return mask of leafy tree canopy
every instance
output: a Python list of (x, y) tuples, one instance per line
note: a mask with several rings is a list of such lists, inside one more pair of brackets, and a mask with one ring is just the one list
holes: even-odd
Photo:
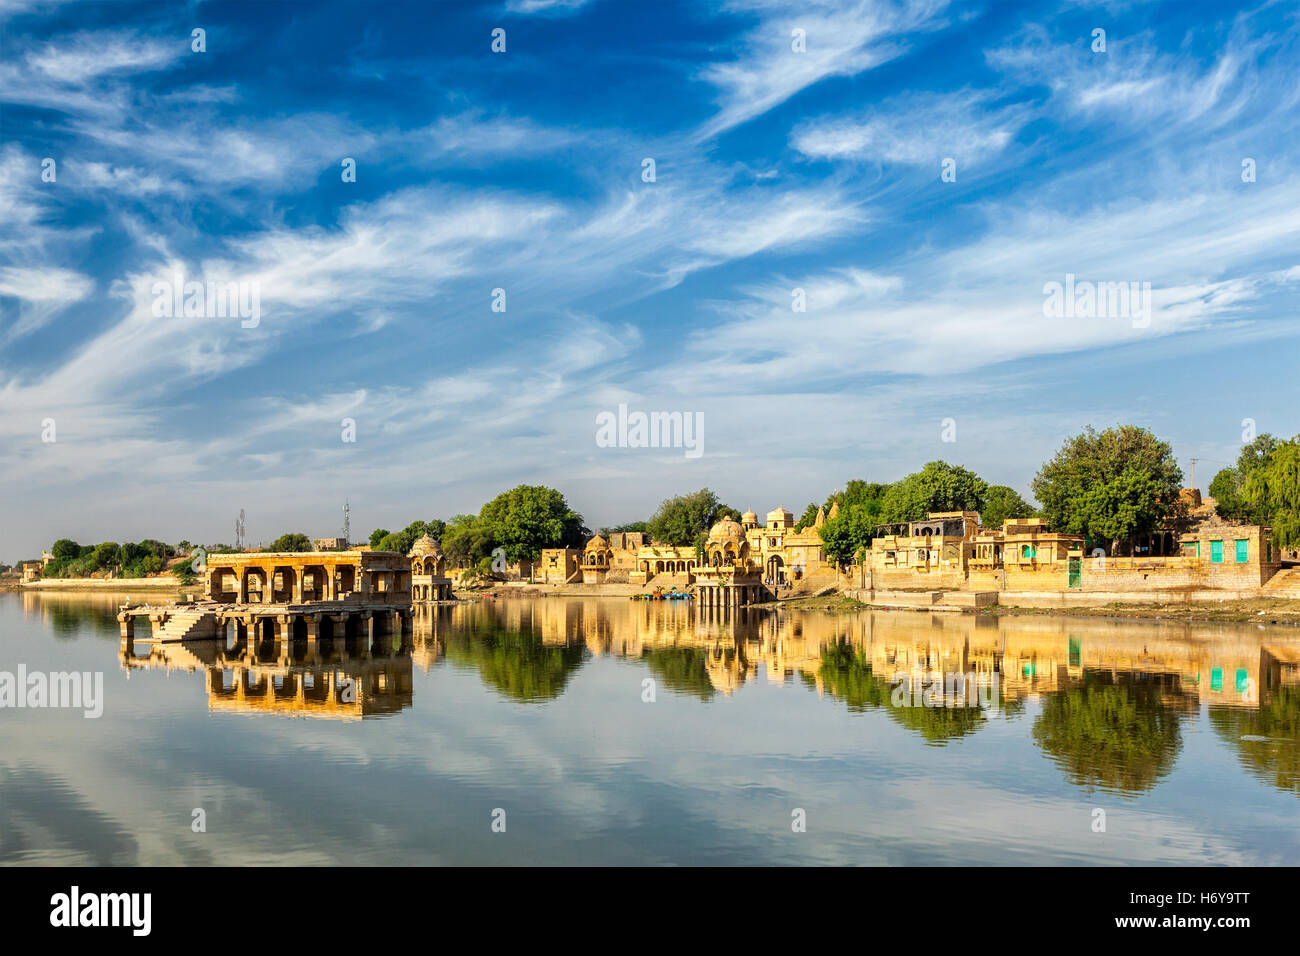
[(312, 550), (312, 543), (306, 535), (301, 533), (284, 533), (269, 546), (268, 550), (275, 552), (307, 552)]
[(1268, 525), (1273, 524), (1271, 510), (1262, 502), (1248, 499), (1244, 486), (1252, 474), (1268, 466), (1275, 451), (1287, 444), (1268, 433), (1263, 433), (1242, 448), (1235, 465), (1220, 470), (1210, 484), (1208, 494), (1216, 500), (1216, 512), (1226, 520), (1252, 524)]
[(496, 544), (476, 515), (455, 515), (448, 521), (440, 543), (443, 551), (450, 563), (456, 567), (475, 567), (488, 558)]
[(497, 545), (503, 548), (507, 561), (535, 560), (543, 547), (579, 547), (589, 535), (581, 515), (571, 510), (560, 491), (543, 486), (520, 485), (498, 496), (483, 506), (478, 517), (483, 530)]
[(1156, 529), (1166, 518), (1178, 515), (1182, 508), (1179, 493), (1183, 478), (1169, 444), (1156, 438), (1149, 430), (1134, 425), (1121, 425), (1098, 432), (1091, 427), (1065, 442), (1053, 459), (1044, 464), (1033, 481), (1032, 490), (1053, 530), (1118, 542)]
[(675, 546), (685, 546), (699, 543), (700, 538), (718, 521), (727, 516), (737, 521), (741, 516), (739, 511), (721, 503), (713, 492), (706, 487), (697, 492), (666, 499), (647, 523), (652, 540)]
[(983, 511), (988, 484), (976, 474), (962, 467), (937, 460), (926, 464), (920, 471), (909, 475), (891, 486), (884, 494), (881, 513), (882, 523), (894, 523), (921, 520), (930, 512), (956, 511)]
[(1253, 468), (1246, 476), (1243, 488), (1244, 496), (1253, 513), (1260, 515), (1264, 520), (1258, 523), (1271, 525), (1274, 538), (1281, 548), (1300, 548), (1300, 434), (1289, 441), (1279, 443), (1271, 452), (1266, 461)]
[(427, 535), (441, 542), (447, 527), (444, 521), (434, 519), (429, 521), (415, 520), (399, 532), (385, 532), (377, 538), (382, 528), (371, 534), (372, 549), (384, 551), (394, 551), (404, 554), (409, 553), (417, 539)]
[(649, 533), (649, 524), (645, 521), (637, 521), (610, 527), (605, 527), (600, 529), (601, 535), (607, 537), (611, 534), (626, 532), (634, 532)]
[(990, 528), (1000, 528), (1005, 520), (1016, 518), (1026, 518), (1034, 516), (1034, 508), (1019, 495), (1013, 488), (1003, 485), (993, 485), (988, 488), (985, 500), (985, 506), (981, 512), (981, 525)]
[(73, 558), (79, 557), (82, 548), (74, 541), (65, 538), (55, 541), (51, 548), (51, 556), (56, 559)]

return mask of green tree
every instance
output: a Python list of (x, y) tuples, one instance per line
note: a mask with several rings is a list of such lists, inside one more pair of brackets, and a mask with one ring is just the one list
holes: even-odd
[(1230, 521), (1246, 521), (1249, 510), (1242, 488), (1242, 480), (1237, 468), (1230, 466), (1220, 470), (1209, 484), (1208, 495), (1216, 500), (1215, 509), (1220, 517)]
[(269, 550), (273, 552), (308, 552), (312, 550), (312, 543), (306, 535), (301, 533), (284, 533), (269, 546)]
[(417, 539), (426, 535), (440, 541), (446, 532), (446, 525), (443, 521), (435, 519), (428, 522), (420, 520), (414, 521), (399, 532), (386, 532), (376, 540), (375, 536), (378, 532), (371, 533), (372, 547), (376, 550), (400, 552), (404, 554), (409, 553)]
[(981, 513), (981, 524), (985, 527), (996, 529), (1001, 527), (1006, 519), (1026, 518), (1034, 516), (1034, 508), (1027, 502), (1012, 487), (1001, 485), (993, 485), (988, 488), (985, 499), (985, 505)]
[(104, 569), (115, 566), (120, 562), (120, 546), (114, 542), (104, 542), (95, 546), (92, 557), (95, 565), (98, 569)]
[(476, 567), (490, 556), (492, 550), (496, 545), (491, 536), (476, 515), (462, 515), (452, 516), (447, 525), (440, 543), (445, 556), (453, 567)]
[(67, 559), (79, 557), (82, 548), (74, 541), (65, 538), (55, 541), (51, 548), (51, 554), (54, 559)]
[(484, 531), (504, 552), (507, 561), (536, 560), (541, 549), (552, 547), (579, 547), (589, 535), (581, 515), (570, 509), (563, 495), (557, 490), (542, 486), (521, 485), (497, 496), (480, 510), (479, 519)]
[(1216, 513), (1226, 520), (1249, 524), (1269, 525), (1273, 523), (1271, 511), (1263, 502), (1251, 500), (1246, 494), (1245, 486), (1252, 474), (1268, 466), (1275, 451), (1287, 444), (1267, 432), (1242, 447), (1235, 465), (1219, 470), (1209, 487), (1209, 495), (1216, 500)]
[(918, 472), (909, 475), (891, 486), (884, 495), (881, 514), (883, 523), (898, 523), (924, 519), (929, 512), (960, 511), (983, 511), (988, 484), (976, 474), (962, 467), (937, 460), (928, 463)]
[(1252, 508), (1266, 520), (1260, 523), (1271, 524), (1274, 539), (1280, 548), (1300, 548), (1300, 434), (1290, 441), (1279, 443), (1269, 456), (1266, 462), (1253, 469), (1246, 478), (1243, 491)]
[(380, 550), (379, 545), (382, 540), (391, 533), (386, 529), (379, 528), (372, 531), (369, 537), (368, 541), (371, 548), (376, 550)]
[(802, 515), (796, 523), (794, 529), (796, 531), (802, 531), (809, 527), (814, 526), (819, 508), (816, 503), (809, 503), (806, 507)]
[(633, 532), (649, 533), (649, 526), (647, 521), (637, 521), (610, 527), (604, 527), (600, 529), (600, 535), (607, 537), (612, 533)]
[(862, 506), (841, 509), (835, 518), (827, 520), (818, 531), (823, 543), (823, 553), (828, 560), (840, 568), (856, 561), (861, 562), (870, 548), (876, 523), (872, 514)]
[(694, 493), (672, 497), (663, 501), (648, 523), (649, 531), (654, 541), (676, 546), (686, 546), (699, 543), (701, 538), (716, 522), (727, 516), (737, 521), (742, 515), (735, 509), (720, 503), (716, 495), (706, 487)]
[(1119, 549), (1121, 542), (1155, 530), (1165, 519), (1182, 514), (1179, 492), (1183, 478), (1168, 443), (1160, 441), (1148, 429), (1126, 424), (1098, 432), (1090, 426), (1083, 433), (1066, 441), (1054, 458), (1043, 465), (1031, 486), (1053, 531), (1112, 541), (1112, 553)]
[(847, 508), (862, 507), (874, 519), (878, 518), (882, 510), (884, 497), (891, 485), (869, 482), (859, 479), (852, 479), (847, 483), (843, 492), (833, 493), (827, 497), (824, 506), (828, 514), (837, 500), (841, 511)]

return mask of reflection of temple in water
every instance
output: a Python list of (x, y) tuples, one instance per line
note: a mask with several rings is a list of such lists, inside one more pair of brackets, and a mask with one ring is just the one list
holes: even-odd
[(1043, 617), (881, 612), (827, 614), (736, 608), (704, 608), (674, 603), (571, 599), (542, 601), (504, 600), (487, 607), (470, 605), (447, 610), (444, 626), (454, 626), (467, 615), (494, 614), (508, 630), (537, 633), (545, 643), (561, 646), (582, 645), (593, 655), (641, 658), (658, 651), (687, 647), (701, 652), (715, 689), (725, 694), (761, 675), (774, 684), (800, 680), (823, 690), (823, 658), (830, 648), (847, 646), (862, 656), (877, 676), (891, 681), (898, 674), (998, 673), (1004, 698), (1030, 699), (1084, 684), (1093, 675), (1122, 676), (1159, 687), (1171, 703), (1195, 710), (1202, 704), (1253, 707), (1281, 686), (1300, 684), (1299, 641), (1245, 628)]
[(150, 643), (147, 655), (138, 656), (134, 640), (123, 640), (120, 659), (125, 670), (152, 669), (203, 671), (210, 711), (351, 720), (395, 714), (411, 706), (413, 697), (412, 638), (394, 635), (377, 641), (358, 636), (346, 639), (341, 636), (323, 643), (280, 639), (259, 639), (250, 627), (233, 639)]

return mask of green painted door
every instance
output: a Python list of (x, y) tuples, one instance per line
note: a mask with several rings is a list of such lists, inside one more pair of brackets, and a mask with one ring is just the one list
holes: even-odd
[(1223, 542), (1218, 540), (1211, 541), (1211, 563), (1223, 563)]
[(1070, 558), (1068, 564), (1068, 587), (1075, 588), (1081, 587), (1081, 559), (1077, 558)]

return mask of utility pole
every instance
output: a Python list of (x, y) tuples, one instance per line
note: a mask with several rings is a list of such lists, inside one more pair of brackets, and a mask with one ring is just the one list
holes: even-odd
[(350, 520), (350, 504), (345, 497), (344, 515), (343, 536), (346, 546), (351, 547)]
[(1195, 489), (1197, 488), (1195, 475), (1196, 471), (1196, 466), (1199, 460), (1198, 458), (1191, 458), (1190, 460), (1192, 468), (1191, 471), (1191, 488)]

